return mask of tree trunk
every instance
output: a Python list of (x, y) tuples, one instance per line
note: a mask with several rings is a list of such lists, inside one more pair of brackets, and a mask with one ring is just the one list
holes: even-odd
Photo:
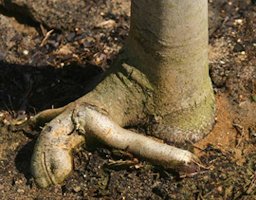
[(72, 169), (72, 163), (71, 150), (84, 141), (89, 141), (88, 138), (93, 137), (115, 148), (126, 150), (168, 168), (175, 168), (192, 163), (198, 163), (197, 159), (190, 152), (178, 149), (142, 135), (136, 134), (121, 127), (133, 126), (141, 122), (149, 122), (149, 132), (159, 138), (174, 142), (182, 142), (186, 140), (199, 140), (209, 132), (214, 122), (214, 113), (215, 109), (213, 93), (210, 79), (208, 73), (208, 63), (207, 48), (208, 44), (207, 9), (207, 0), (190, 1), (184, 0), (132, 0), (131, 25), (129, 37), (123, 51), (106, 77), (96, 88), (86, 95), (61, 109), (44, 111), (31, 120), (32, 123), (55, 117), (52, 121), (45, 126), (37, 141), (32, 158), (31, 169), (34, 177), (39, 186), (44, 187), (62, 182)]
[(155, 116), (156, 121), (154, 134), (159, 137), (170, 141), (199, 140), (212, 128), (214, 116), (214, 99), (211, 82), (208, 73), (208, 17), (207, 0), (190, 1), (184, 0), (161, 0), (155, 1), (139, 0), (132, 0), (131, 25), (129, 38), (127, 44), (127, 50), (132, 65), (135, 66), (147, 76), (154, 89), (154, 106), (149, 108), (151, 113)]

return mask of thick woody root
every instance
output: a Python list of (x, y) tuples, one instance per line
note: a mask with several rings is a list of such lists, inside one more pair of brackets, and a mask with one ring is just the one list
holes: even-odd
[(110, 119), (107, 115), (100, 111), (96, 108), (92, 106), (84, 104), (85, 105), (80, 105), (79, 109), (74, 111), (74, 121), (76, 125), (78, 131), (86, 136), (94, 137), (108, 145), (112, 147), (128, 151), (140, 157), (142, 157), (166, 168), (177, 168), (194, 163), (198, 163), (198, 160), (195, 155), (188, 151), (184, 150), (168, 145), (150, 137), (145, 136), (125, 129), (121, 127), (116, 123)]
[(72, 120), (72, 112), (67, 111), (57, 117), (44, 127), (35, 145), (35, 146), (31, 161), (31, 171), (34, 178), (36, 182), (39, 186), (43, 188), (53, 184), (57, 184), (63, 182), (65, 178), (69, 175), (72, 170), (73, 166), (72, 167), (73, 161), (71, 153), (72, 149), (78, 145), (84, 142), (84, 137), (74, 132), (74, 124)]
[(72, 162), (71, 150), (83, 142), (89, 137), (97, 138), (99, 140), (112, 147), (128, 151), (164, 167), (167, 168), (186, 168), (198, 163), (197, 159), (193, 154), (188, 151), (177, 148), (160, 142), (151, 138), (132, 132), (121, 127), (109, 118), (107, 114), (95, 107), (87, 104), (83, 104), (73, 110), (67, 110), (57, 117), (44, 127), (44, 128), (36, 143), (32, 160), (31, 170), (37, 184), (43, 188), (53, 184), (59, 184), (67, 177), (72, 170)]

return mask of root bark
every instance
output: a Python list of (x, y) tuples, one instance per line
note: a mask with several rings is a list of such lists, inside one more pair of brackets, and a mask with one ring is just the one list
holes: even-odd
[(32, 174), (38, 186), (44, 188), (50, 185), (62, 183), (72, 170), (72, 150), (80, 144), (89, 141), (88, 138), (93, 137), (112, 147), (128, 151), (140, 157), (142, 157), (152, 162), (167, 168), (188, 168), (199, 162), (197, 158), (190, 152), (171, 146), (147, 136), (130, 131), (123, 128), (125, 126), (131, 126), (146, 119), (148, 110), (147, 107), (150, 106), (152, 88), (144, 75), (138, 70), (128, 65), (124, 64), (121, 69), (115, 70), (100, 84), (91, 92), (76, 101), (62, 108), (44, 111), (32, 118), (32, 124), (40, 124), (54, 118), (53, 120), (46, 124), (37, 140), (32, 158), (31, 165)]

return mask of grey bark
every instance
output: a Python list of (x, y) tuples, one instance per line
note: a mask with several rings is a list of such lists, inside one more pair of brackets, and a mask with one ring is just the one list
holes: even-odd
[(155, 135), (163, 139), (180, 142), (187, 140), (199, 140), (211, 130), (214, 120), (214, 100), (211, 82), (209, 77), (208, 60), (208, 22), (207, 18), (208, 14), (207, 4), (206, 0), (191, 1), (181, 0), (163, 0), (153, 1), (139, 0), (141, 1), (132, 0), (131, 25), (130, 32), (126, 48), (130, 63), (145, 73), (154, 89), (153, 101), (154, 105), (148, 108), (155, 117), (156, 124), (155, 129)]

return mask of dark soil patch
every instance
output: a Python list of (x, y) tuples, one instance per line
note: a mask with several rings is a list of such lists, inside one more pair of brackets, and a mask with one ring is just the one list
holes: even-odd
[(82, 146), (74, 152), (74, 171), (62, 185), (43, 189), (36, 188), (29, 170), (30, 159), (36, 137), (40, 131), (28, 132), (16, 130), (9, 124), (12, 119), (21, 120), (46, 108), (62, 106), (89, 91), (97, 80), (102, 71), (106, 70), (121, 47), (128, 33), (129, 13), (127, 9), (127, 2), (121, 1), (113, 6), (113, 12), (101, 16), (106, 21), (110, 19), (115, 20), (115, 26), (98, 26), (92, 27), (84, 32), (76, 31), (67, 33), (53, 32), (41, 47), (44, 36), (39, 33), (34, 42), (39, 48), (32, 50), (28, 57), (23, 57), (24, 64), (15, 65), (0, 63), (0, 199), (7, 199), (167, 199), (256, 199), (256, 92), (256, 6), (249, 1), (232, 0), (218, 6), (219, 22), (215, 27), (210, 39), (210, 74), (214, 84), (218, 109), (216, 124), (213, 130), (205, 139), (194, 145), (194, 150), (207, 168), (190, 177), (182, 178), (172, 171), (168, 171), (138, 159), (127, 153), (100, 146), (87, 150)]

